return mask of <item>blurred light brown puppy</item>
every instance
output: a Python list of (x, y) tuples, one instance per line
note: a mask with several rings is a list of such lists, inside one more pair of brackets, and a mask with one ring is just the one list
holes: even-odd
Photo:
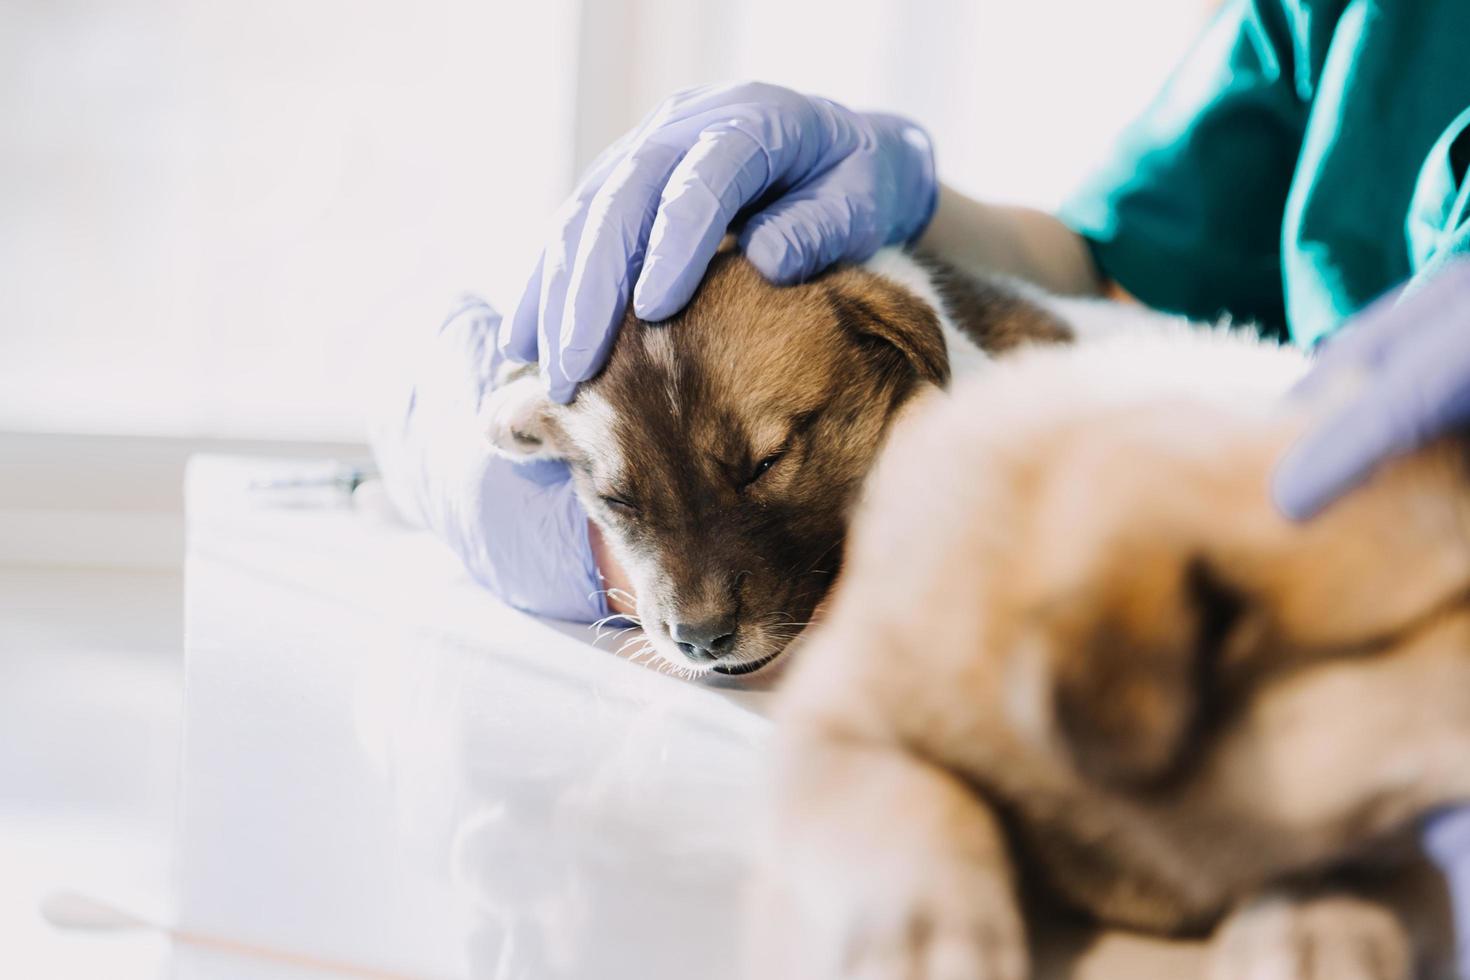
[(1205, 974), (1218, 980), (1394, 980), (1430, 969), (1405, 924), (1388, 910), (1320, 874), (1404, 831), (1429, 808), (1470, 795), (1470, 504), (1462, 448), (1444, 443), (1393, 464), (1309, 525), (1293, 526), (1276, 515), (1265, 492), (1272, 464), (1303, 422), (1269, 409), (1304, 366), (1298, 355), (1220, 334), (1174, 330), (1081, 346), (1028, 350), (976, 383), (917, 408), (890, 440), (857, 517), (829, 619), (806, 638), (781, 700), (777, 812), (754, 903), (753, 977), (1014, 980), (1032, 975), (1022, 893), (1114, 925), (1165, 935), (1214, 935)]

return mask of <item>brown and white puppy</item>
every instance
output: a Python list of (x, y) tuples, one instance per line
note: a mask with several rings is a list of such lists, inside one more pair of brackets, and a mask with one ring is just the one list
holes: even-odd
[(1059, 321), (1009, 288), (967, 280), (889, 248), (862, 267), (842, 267), (801, 286), (772, 287), (736, 252), (719, 254), (690, 305), (669, 322), (648, 324), (628, 314), (603, 372), (580, 388), (569, 406), (551, 403), (535, 373), (509, 378), (486, 402), (487, 427), (495, 447), (514, 458), (563, 458), (569, 463), (580, 499), (636, 586), (638, 619), (661, 658), (691, 673), (747, 673), (772, 661), (808, 622), (840, 566), (849, 512), (892, 419), (915, 394), (975, 369), (990, 356), (1032, 340), (1063, 341), (1070, 336)]
[(1015, 980), (1031, 975), (1022, 893), (1114, 925), (1165, 935), (1217, 935), (1201, 970), (1140, 968), (1115, 976), (1407, 980), (1423, 950), (1387, 908), (1325, 883), (1319, 875), (1407, 828), (1430, 808), (1470, 795), (1470, 486), (1462, 446), (1445, 442), (1394, 464), (1307, 525), (1278, 517), (1265, 492), (1272, 464), (1304, 423), (1270, 408), (1305, 364), (1297, 354), (1219, 334), (1178, 330), (1023, 352), (983, 379), (908, 415), (889, 443), (854, 522), (847, 564), (825, 621), (811, 633), (781, 695), (778, 800), (769, 851), (752, 908), (757, 932), (754, 977)]

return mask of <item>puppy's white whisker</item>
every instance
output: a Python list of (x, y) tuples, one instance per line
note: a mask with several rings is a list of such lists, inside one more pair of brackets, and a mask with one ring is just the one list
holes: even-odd
[(594, 642), (600, 642), (604, 635), (603, 628), (609, 623), (619, 618), (618, 614), (611, 614), (611, 615), (603, 617), (589, 624), (588, 628), (594, 631), (595, 635)]

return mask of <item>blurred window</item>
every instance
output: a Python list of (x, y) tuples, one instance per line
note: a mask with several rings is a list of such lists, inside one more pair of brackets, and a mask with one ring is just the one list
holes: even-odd
[(8, 0), (0, 15), (0, 430), (290, 439), (358, 439), (363, 350), (433, 329), (458, 290), (480, 290), (503, 310), (514, 302), (552, 213), (582, 165), (675, 87), (752, 76), (916, 117), (934, 131), (946, 180), (983, 197), (1052, 205), (1152, 91), (1198, 25), (1202, 7), (1173, 0), (748, 0), (737, 5), (717, 0), (421, 0), (413, 5), (373, 0), (263, 0), (196, 4), (167, 0)]

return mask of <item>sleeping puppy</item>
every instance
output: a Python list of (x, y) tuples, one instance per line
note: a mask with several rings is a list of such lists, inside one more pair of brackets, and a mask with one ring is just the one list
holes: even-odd
[(628, 314), (603, 372), (580, 388), (569, 406), (551, 403), (534, 371), (521, 367), (491, 394), (483, 410), (490, 439), (500, 452), (517, 459), (558, 458), (569, 462), (579, 499), (636, 585), (638, 618), (656, 653), (687, 673), (749, 673), (773, 661), (811, 618), (839, 569), (849, 510), (894, 416), (918, 393), (980, 368), (989, 357), (1032, 341), (1065, 341), (1071, 335), (1056, 318), (1007, 287), (972, 281), (889, 248), (861, 267), (842, 267), (804, 285), (773, 287), (733, 250), (717, 256), (695, 298), (668, 323), (645, 323)]
[(1215, 980), (1405, 980), (1427, 966), (1404, 921), (1327, 874), (1365, 851), (1379, 855), (1429, 809), (1470, 795), (1470, 493), (1463, 447), (1445, 442), (1394, 463), (1308, 525), (1294, 525), (1277, 516), (1265, 492), (1272, 465), (1305, 420), (1270, 408), (1305, 365), (1299, 355), (1217, 333), (1180, 330), (1022, 352), (982, 380), (912, 411), (897, 428), (854, 521), (848, 562), (824, 623), (812, 631), (780, 696), (776, 819), (752, 908), (756, 935), (753, 979), (1016, 980), (1032, 975), (1022, 901), (1157, 935), (1214, 936), (1204, 973)]

